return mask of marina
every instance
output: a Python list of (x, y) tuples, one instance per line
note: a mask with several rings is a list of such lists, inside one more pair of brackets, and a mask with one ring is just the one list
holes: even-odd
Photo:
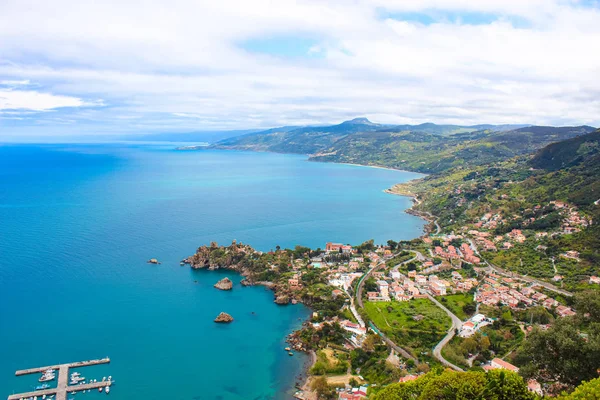
[[(62, 364), (15, 371), (15, 376), (20, 376), (38, 373), (43, 373), (42, 377), (54, 376), (55, 371), (58, 371), (58, 379), (56, 388), (48, 388), (49, 385), (44, 384), (36, 387), (38, 390), (22, 393), (9, 395), (7, 400), (22, 400), (32, 398), (41, 398), (46, 396), (55, 395), (56, 400), (67, 400), (67, 394), (76, 392), (89, 391), (96, 389), (100, 391), (104, 390), (108, 394), (110, 391), (110, 386), (114, 383), (111, 376), (107, 380), (105, 376), (101, 381), (91, 380), (87, 383), (84, 383), (85, 378), (81, 377), (79, 373), (75, 372), (71, 374), (70, 380), (71, 386), (69, 383), (69, 369), (96, 365), (110, 363), (110, 359), (106, 357), (107, 358)], [(51, 380), (46, 378), (45, 380)], [(72, 383), (77, 382), (77, 384)]]

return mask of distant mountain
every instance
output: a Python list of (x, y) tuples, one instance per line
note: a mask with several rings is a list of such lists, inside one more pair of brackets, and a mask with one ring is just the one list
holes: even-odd
[(402, 131), (423, 132), (440, 135), (450, 135), (488, 130), (498, 132), (513, 130), (529, 126), (529, 125), (520, 124), (508, 125), (497, 125), (485, 124), (468, 126), (456, 125), (439, 125), (432, 123), (424, 123), (419, 125), (396, 125), (390, 128), (389, 131)]
[(371, 132), (385, 127), (385, 125), (375, 124), (365, 118), (357, 118), (337, 125), (314, 127), (289, 127), (275, 128), (228, 139), (216, 143), (215, 147), (222, 148), (289, 153), (311, 154), (331, 145), (340, 139), (349, 134), (360, 132)]
[(507, 129), (514, 129), (526, 125), (482, 125), (470, 126), (448, 125), (438, 125), (431, 123), (416, 125), (386, 125), (374, 123), (365, 118), (356, 118), (336, 125), (312, 127), (289, 127), (275, 128), (226, 139), (216, 143), (214, 147), (229, 149), (238, 149), (287, 153), (311, 154), (321, 152), (330, 147), (340, 140), (355, 134), (364, 135), (371, 132), (396, 133), (416, 132), (434, 135), (448, 136), (456, 134), (461, 134), (484, 130), (503, 131)]

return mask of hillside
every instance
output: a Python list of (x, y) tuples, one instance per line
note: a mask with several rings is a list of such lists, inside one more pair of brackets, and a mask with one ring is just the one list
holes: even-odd
[(470, 126), (425, 124), (389, 126), (373, 123), (365, 118), (358, 118), (337, 125), (320, 127), (282, 127), (225, 139), (214, 144), (212, 148), (278, 152), (285, 153), (310, 154), (310, 161), (353, 163), (364, 165), (373, 165), (429, 173), (441, 172), (456, 167), (468, 167), (500, 161), (519, 155), (533, 152), (548, 144), (591, 132), (594, 128), (586, 126), (574, 127), (553, 127), (531, 126), (527, 127), (506, 125), (480, 125)]
[[(484, 257), (498, 266), (548, 280), (557, 274), (563, 275), (565, 286), (574, 289), (589, 277), (600, 273), (600, 216), (600, 130), (591, 133), (549, 145), (540, 150), (534, 155), (519, 156), (502, 162), (467, 168), (456, 168), (415, 181), (395, 186), (392, 191), (399, 194), (418, 196), (422, 201), (417, 210), (431, 213), (439, 217), (438, 223), (447, 231), (464, 232), (473, 230), (483, 231), (492, 238), (503, 238), (496, 242), (497, 250), (487, 252)], [(503, 248), (504, 236), (514, 229), (522, 231), (526, 240), (508, 248)], [(580, 254), (574, 258), (565, 258), (561, 255), (568, 251), (575, 251)]]
[(487, 130), (443, 136), (407, 131), (399, 131), (388, 130), (369, 133), (360, 133), (346, 136), (318, 154), (313, 155), (310, 159), (314, 161), (340, 162), (384, 166), (420, 172), (433, 173), (444, 171), (456, 167), (468, 167), (482, 165), (507, 159), (519, 155), (531, 153), (551, 143), (591, 132), (595, 129), (587, 126), (578, 127), (528, 127), (505, 132), (496, 132)]

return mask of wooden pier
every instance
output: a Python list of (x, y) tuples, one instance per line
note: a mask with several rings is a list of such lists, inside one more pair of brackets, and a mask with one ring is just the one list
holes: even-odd
[(47, 366), (16, 371), (14, 375), (20, 376), (37, 373), (41, 373), (49, 369), (58, 370), (57, 384), (57, 388), (50, 388), (42, 390), (37, 390), (30, 392), (15, 394), (8, 396), (8, 400), (18, 400), (35, 396), (51, 395), (56, 394), (56, 400), (67, 400), (67, 393), (102, 388), (112, 386), (112, 381), (104, 381), (68, 386), (69, 376), (69, 369), (109, 363), (111, 359), (107, 358), (92, 360)]

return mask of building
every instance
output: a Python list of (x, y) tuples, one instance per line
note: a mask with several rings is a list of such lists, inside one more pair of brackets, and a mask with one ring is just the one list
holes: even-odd
[(434, 295), (438, 296), (442, 296), (446, 295), (446, 287), (442, 282), (438, 281), (432, 281), (434, 282), (430, 282), (430, 289), (433, 293)]
[(402, 383), (415, 380), (418, 379), (418, 375), (414, 375), (410, 374), (412, 375), (407, 375), (399, 379), (399, 383)]
[(559, 305), (556, 309), (556, 313), (561, 317), (573, 316), (576, 314), (570, 307)]
[(382, 297), (389, 297), (389, 286), (387, 282), (383, 280), (378, 280), (377, 283), (379, 291)]
[(592, 284), (600, 284), (600, 277), (595, 276), (591, 276), (589, 279), (589, 283)]
[(505, 369), (514, 372), (518, 372), (519, 368), (499, 358), (495, 358), (491, 361), (489, 370), (490, 369)]
[(541, 385), (538, 381), (534, 379), (530, 379), (528, 382), (527, 386), (529, 391), (534, 393), (540, 396), (543, 396), (543, 393)]
[(344, 244), (338, 243), (333, 243), (330, 242), (326, 243), (326, 250), (327, 252), (331, 252), (340, 251), (343, 245)]

